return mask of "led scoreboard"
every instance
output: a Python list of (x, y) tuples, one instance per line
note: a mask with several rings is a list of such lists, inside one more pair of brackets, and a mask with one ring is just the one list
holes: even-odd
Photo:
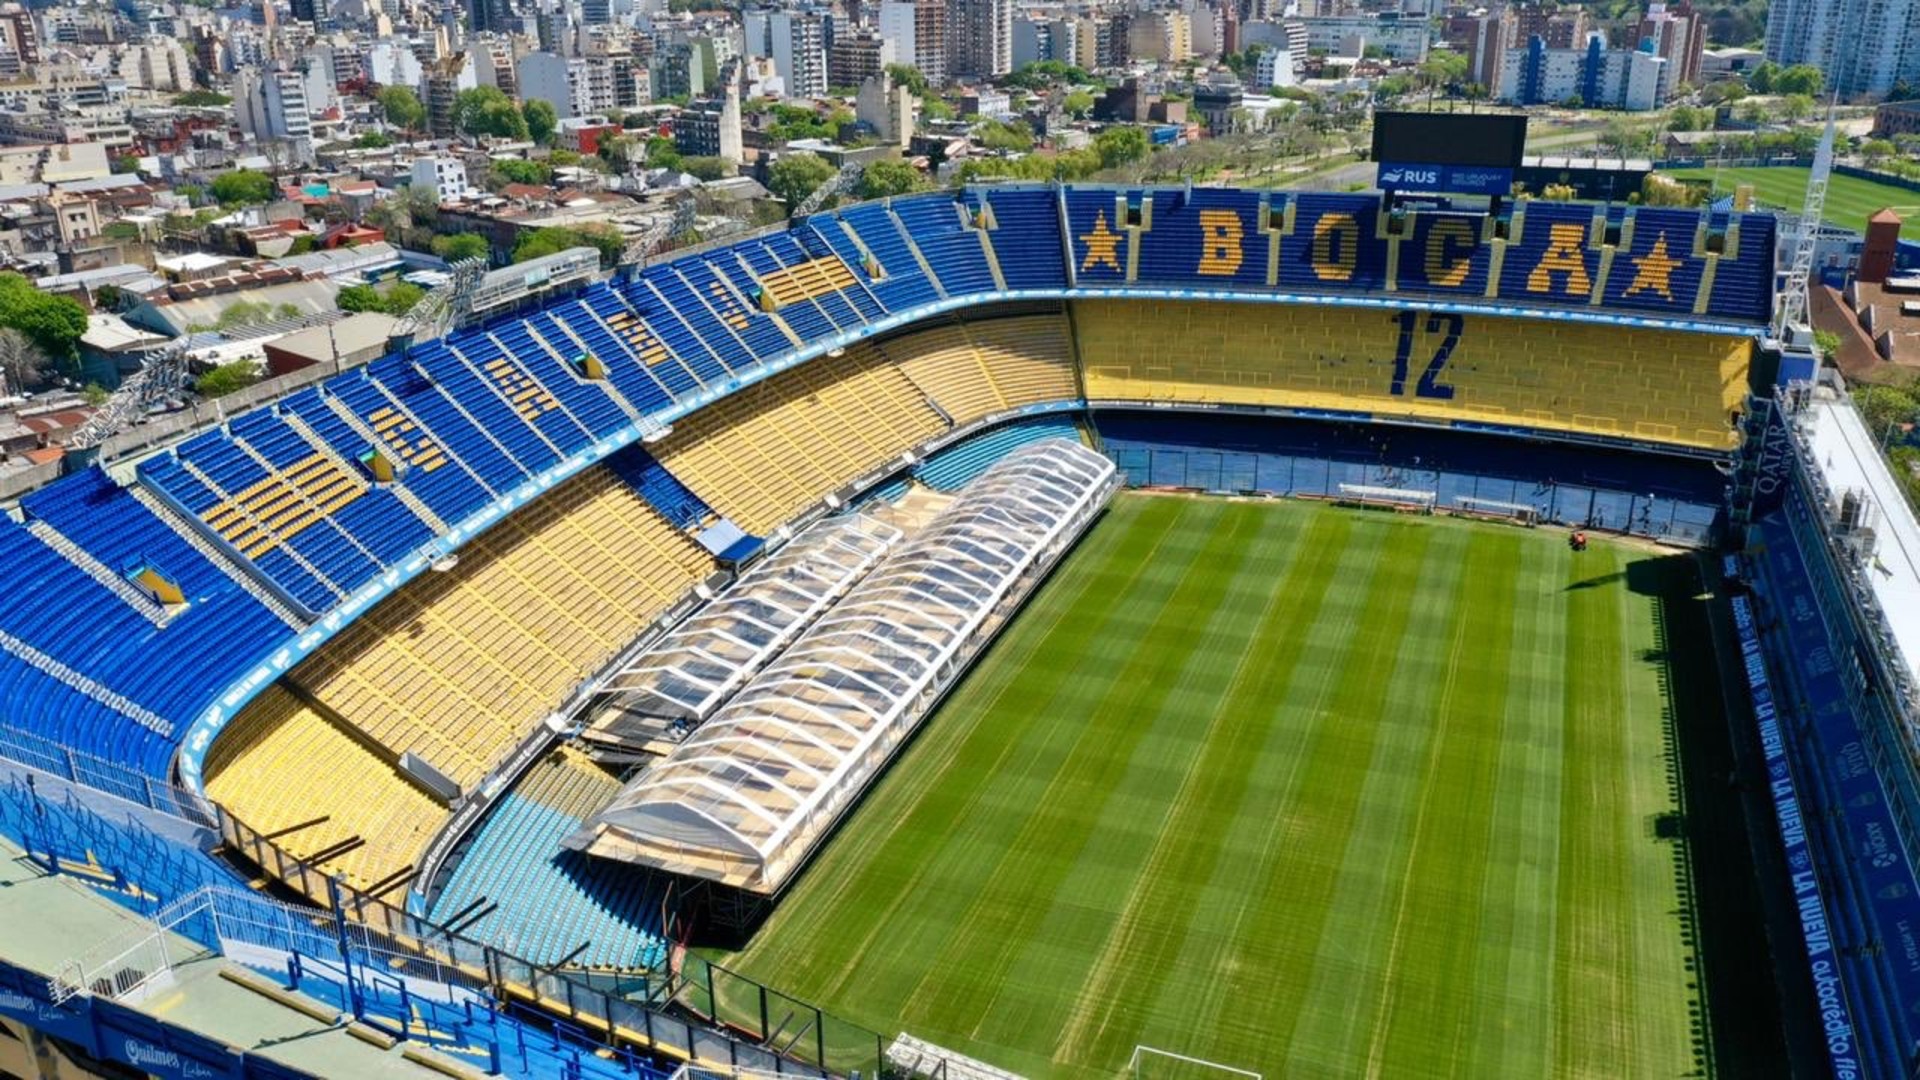
[(1377, 112), (1374, 117), (1372, 157), (1378, 164), (1377, 185), (1385, 191), (1444, 192), (1497, 196), (1509, 194), (1525, 148), (1526, 116), (1411, 112)]

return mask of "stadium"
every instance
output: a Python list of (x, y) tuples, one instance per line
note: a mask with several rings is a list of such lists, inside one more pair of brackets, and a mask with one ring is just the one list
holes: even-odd
[(0, 594), (0, 838), (0, 1069), (191, 1077), (761, 1074), (978, 1076), (1909, 1075), (1920, 1030), (1912, 679), (1920, 531), (1845, 390), (1770, 326), (1781, 286), (1775, 218), (1729, 210), (1254, 190), (1010, 184), (852, 204), (540, 295), (219, 422), (158, 451), (98, 460), (25, 497), (1, 530), (10, 587)]

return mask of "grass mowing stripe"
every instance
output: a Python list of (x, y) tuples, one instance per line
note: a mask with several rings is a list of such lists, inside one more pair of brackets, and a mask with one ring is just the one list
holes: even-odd
[[(1259, 565), (1251, 518), (1237, 516), (1214, 533), (1207, 551), (1191, 565), (1212, 571), (1182, 577), (1183, 586), (1168, 597), (1157, 624), (1184, 631), (1176, 637), (1153, 635), (1126, 676), (1107, 683), (1105, 695), (1080, 714), (1080, 739), (1058, 766), (1035, 761), (1036, 770), (1051, 774), (1017, 833), (969, 899), (964, 916), (948, 928), (927, 977), (909, 996), (907, 1016), (917, 1021), (920, 1002), (937, 1003), (941, 1027), (973, 1038), (1004, 987), (1010, 965), (1033, 940), (1033, 928), (1044, 911), (1032, 902), (1056, 895), (1073, 858), (1105, 824), (1107, 800), (1120, 789), (1135, 748), (1162, 730), (1149, 720), (1170, 715), (1161, 707), (1194, 667), (1218, 664), (1232, 638), (1230, 590), (1245, 567)], [(938, 986), (939, 974), (965, 963), (976, 978), (954, 987)]]
[(1422, 558), (1409, 560), (1405, 568), (1412, 580), (1390, 586), (1412, 594), (1410, 608), (1396, 629), (1396, 646), (1363, 661), (1375, 686), (1351, 708), (1339, 710), (1342, 724), (1370, 727), (1370, 757), (1362, 763), (1355, 813), (1340, 841), (1340, 863), (1329, 889), (1331, 910), (1321, 933), (1308, 992), (1288, 1052), (1289, 1070), (1320, 1070), (1337, 1061), (1356, 1071), (1364, 1067), (1389, 987), (1398, 976), (1392, 932), (1406, 886), (1404, 872), (1412, 840), (1428, 746), (1434, 737), (1429, 709), (1446, 676), (1446, 662), (1455, 619), (1454, 588), (1468, 544), (1467, 530), (1426, 530), (1420, 522), (1400, 524), (1434, 534)]
[[(824, 996), (838, 994), (842, 981), (818, 969), (824, 963), (843, 969), (846, 955), (821, 943), (838, 941), (844, 902), (862, 907), (866, 929), (860, 952), (884, 931), (887, 918), (874, 915), (876, 905), (888, 914), (913, 892), (931, 861), (884, 857), (903, 835), (935, 834), (960, 818), (1021, 743), (996, 726), (983, 722), (1010, 688), (1043, 689), (1053, 680), (1035, 665), (988, 665), (988, 679), (969, 681), (954, 697), (981, 705), (975, 709), (948, 707), (947, 716), (933, 717), (899, 763), (882, 778), (872, 798), (901, 803), (887, 821), (858, 813), (805, 873), (808, 903), (780, 905), (756, 938), (753, 949), (738, 958), (744, 972), (760, 978), (777, 971), (785, 985), (811, 986)], [(1088, 537), (1085, 561), (1071, 560), (993, 648), (998, 654), (1043, 655), (1084, 642), (1091, 628), (1066, 616), (1095, 588), (1110, 592), (1128, 590), (1169, 536), (1194, 522), (1185, 522), (1172, 506), (1128, 500), (1109, 511), (1121, 524)], [(1056, 617), (1046, 619), (1047, 604), (1058, 604)]]
[[(975, 972), (998, 951), (971, 950), (949, 964), (926, 965), (925, 959), (956, 940), (956, 929), (975, 903), (980, 869), (1014, 848), (1027, 815), (1005, 813), (997, 800), (1010, 800), (1029, 811), (1067, 763), (1086, 767), (1090, 760), (1079, 751), (1099, 737), (1100, 729), (1086, 722), (1088, 707), (1111, 686), (1071, 670), (1040, 666), (1023, 675), (1023, 698), (1034, 705), (1033, 722), (1011, 732), (999, 732), (1003, 744), (996, 764), (969, 777), (964, 804), (939, 809), (889, 836), (890, 846), (929, 850), (932, 855), (918, 861), (924, 870), (880, 924), (869, 930), (862, 952), (897, 958), (873, 971), (868, 991), (895, 1004), (896, 1020), (959, 1036), (926, 1014), (956, 1002), (982, 982)], [(1202, 505), (1183, 515), (1179, 508), (1146, 510), (1147, 517), (1166, 519), (1168, 531), (1133, 563), (1114, 565), (1127, 576), (1103, 595), (1109, 605), (1105, 618), (1089, 620), (1066, 644), (1080, 656), (1097, 655), (1105, 648), (1114, 669), (1149, 677), (1151, 662), (1163, 651), (1120, 627), (1161, 617), (1191, 578), (1185, 568), (1230, 552), (1217, 527), (1220, 509)], [(1135, 725), (1113, 724), (1111, 733), (1122, 739), (1138, 737)]]
[(1551, 1012), (1554, 970), (1551, 948), (1560, 837), (1560, 765), (1562, 750), (1563, 670), (1568, 650), (1565, 578), (1570, 552), (1558, 545), (1526, 544), (1520, 552), (1515, 587), (1515, 607), (1498, 770), (1493, 780), (1494, 798), (1486, 823), (1489, 866), (1479, 902), (1481, 947), (1475, 968), (1480, 1000), (1475, 1022), (1455, 1059), (1459, 1075), (1538, 1077), (1550, 1075), (1553, 1025), (1539, 1020)]
[(1621, 673), (1623, 658), (1620, 600), (1610, 585), (1623, 575), (1617, 548), (1595, 546), (1569, 565), (1568, 635), (1584, 646), (1566, 657), (1560, 871), (1555, 932), (1556, 1062), (1559, 1074), (1576, 1077), (1616, 1077), (1630, 1074), (1627, 982), (1631, 975), (1620, 914), (1617, 892), (1626, 885), (1620, 854), (1627, 808), (1620, 796), (1623, 727)]
[[(1019, 1044), (1047, 1043), (1068, 1025), (1074, 996), (1061, 987), (1083, 985), (1118, 916), (1115, 911), (1127, 890), (1126, 876), (1140, 873), (1154, 831), (1138, 827), (1164, 817), (1167, 786), (1156, 773), (1172, 771), (1178, 752), (1190, 756), (1201, 749), (1191, 746), (1194, 725), (1181, 722), (1191, 714), (1196, 693), (1205, 701), (1212, 685), (1194, 680), (1200, 669), (1189, 663), (1157, 716), (1141, 718), (1154, 726), (1155, 735), (1135, 749), (1129, 768), (1101, 809), (1103, 832), (1113, 839), (1084, 846), (1072, 856), (1070, 869), (1058, 886), (1044, 916), (1026, 930), (1032, 953), (1011, 972), (992, 1013), (977, 1029), (982, 1039)], [(1249, 542), (1257, 557), (1239, 565), (1206, 640), (1196, 650), (1230, 660), (1245, 654), (1262, 636), (1254, 630), (1262, 610), (1284, 605), (1297, 616), (1307, 597), (1323, 587), (1327, 569), (1343, 544), (1345, 529), (1337, 518), (1316, 519), (1308, 529), (1262, 527)], [(1184, 991), (1195, 957), (1183, 953), (1164, 973), (1167, 992)], [(1152, 995), (1145, 1001), (1122, 1001), (1117, 1007), (1152, 1011)], [(1264, 527), (1270, 523), (1260, 515), (1248, 518)], [(1093, 898), (1115, 897), (1110, 906)], [(1030, 962), (1040, 955), (1048, 960), (1044, 965)]]
[(1517, 534), (1474, 534), (1453, 597), (1454, 628), (1447, 669), (1433, 715), (1435, 724), (1390, 944), (1386, 997), (1368, 1058), (1368, 1076), (1407, 1076), (1430, 1058), (1433, 1045), (1457, 1045), (1479, 1009), (1478, 986), (1465, 976), (1482, 946), (1479, 900), (1488, 870), (1487, 819), (1492, 814), (1516, 605), (1515, 582), (1520, 546)]
[[(1177, 781), (1150, 859), (1140, 872), (1091, 976), (1081, 988), (1072, 1018), (1054, 1054), (1059, 1059), (1119, 1070), (1134, 1045), (1144, 1040), (1158, 994), (1198, 992), (1206, 980), (1184, 978), (1195, 958), (1188, 947), (1202, 913), (1194, 898), (1195, 889), (1214, 875), (1229, 838), (1223, 824), (1237, 819), (1252, 776), (1242, 764), (1264, 743), (1270, 719), (1242, 695), (1258, 684), (1266, 660), (1257, 656), (1256, 644), (1277, 628), (1279, 612), (1297, 618), (1298, 608), (1280, 602), (1285, 593), (1268, 578), (1265, 590), (1243, 590), (1229, 641), (1198, 643), (1202, 649), (1217, 647), (1216, 662), (1228, 667), (1222, 696), (1197, 700), (1208, 720), (1193, 726), (1188, 758), (1168, 780)], [(1316, 528), (1309, 543), (1312, 548), (1337, 550), (1328, 529)]]

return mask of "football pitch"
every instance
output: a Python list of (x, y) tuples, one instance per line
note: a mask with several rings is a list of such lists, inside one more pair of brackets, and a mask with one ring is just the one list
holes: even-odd
[[(1920, 192), (1849, 176), (1832, 174), (1822, 216), (1828, 223), (1854, 230), (1863, 230), (1868, 216), (1890, 206), (1903, 217), (1902, 236), (1907, 239), (1920, 239)], [(1710, 167), (1661, 171), (1677, 179), (1714, 181), (1715, 195), (1730, 195), (1739, 184), (1752, 184), (1758, 201), (1797, 213), (1803, 206), (1810, 169), (1803, 167), (1754, 167), (1718, 168)]]
[(1719, 703), (1712, 645), (1703, 633), (1667, 642), (1661, 608), (1699, 593), (1693, 558), (1600, 540), (1573, 554), (1562, 533), (1313, 505), (1123, 494), (872, 791), (743, 950), (718, 961), (888, 1036), (902, 1030), (1030, 1077), (1116, 1078), (1139, 1043), (1277, 1076), (1623, 1077), (1701, 1075), (1712, 1067), (1703, 998), (1673, 732), (1676, 692)]

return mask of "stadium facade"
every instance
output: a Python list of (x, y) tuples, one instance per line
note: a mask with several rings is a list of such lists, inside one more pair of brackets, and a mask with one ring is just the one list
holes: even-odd
[[(1435, 509), (1508, 512), (1738, 551), (1726, 567), (1748, 590), (1735, 607), (1807, 955), (1787, 969), (1813, 986), (1836, 1075), (1903, 1075), (1920, 1037), (1912, 671), (1920, 538), (1856, 412), (1800, 355), (1762, 348), (1776, 287), (1774, 219), (1764, 215), (1556, 203), (1396, 208), (1378, 195), (1012, 185), (859, 204), (634, 270), (381, 358), (136, 461), (90, 467), (28, 496), (0, 532), (13, 587), (0, 597), (0, 685), (12, 730), (0, 755), (42, 786), (10, 789), (5, 834), (51, 871), (86, 866), (105, 891), (206, 951), (348, 974), (376, 962), (411, 975), (341, 996), (342, 1011), (496, 1068), (512, 1044), (528, 1076), (552, 1069), (487, 1001), (538, 1009), (629, 1053), (806, 1072), (847, 1072), (876, 1054), (857, 1032), (830, 1050), (824, 1018), (802, 1046), (701, 1026), (722, 1007), (654, 993), (687, 913), (776, 892), (962, 668), (965, 654), (1099, 508), (1118, 461), (1132, 483), (1279, 494), (1419, 491)], [(133, 991), (88, 978), (68, 982), (0, 953), (0, 1015), (116, 1061), (134, 1052), (105, 1035)], [(287, 1065), (156, 1022), (133, 1064), (157, 1075), (270, 1075)], [(218, 842), (298, 901), (339, 913), (331, 934), (297, 931), (297, 906), (258, 911), (201, 850)], [(912, 478), (937, 491), (903, 540), (896, 521), (836, 537), (812, 530)], [(785, 552), (816, 542), (846, 558), (789, 562), (812, 590), (740, 592)], [(407, 1018), (410, 997), (464, 1013), (439, 1043)], [(623, 789), (606, 768), (663, 753), (662, 763)], [(689, 615), (730, 602), (743, 617), (677, 631)]]

